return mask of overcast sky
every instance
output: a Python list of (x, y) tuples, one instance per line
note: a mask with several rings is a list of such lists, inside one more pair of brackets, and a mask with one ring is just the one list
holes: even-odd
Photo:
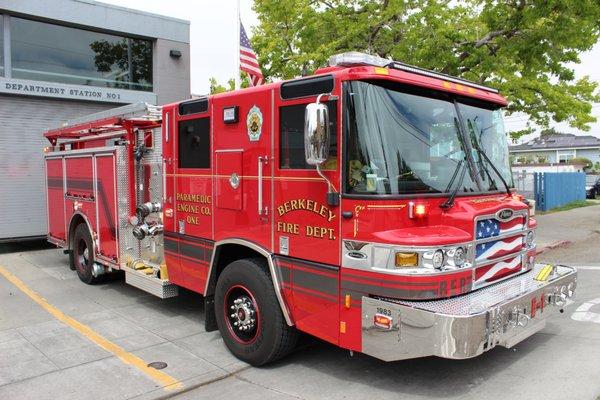
[[(209, 77), (215, 77), (220, 83), (224, 83), (235, 75), (236, 49), (236, 41), (235, 10), (236, 0), (203, 0), (199, 1), (181, 0), (101, 0), (104, 2), (187, 20), (191, 22), (190, 40), (191, 44), (191, 91), (195, 94), (207, 94), (209, 87)], [(581, 55), (581, 64), (575, 66), (576, 76), (590, 75), (594, 81), (600, 81), (600, 44), (597, 44), (592, 51)], [(240, 0), (241, 7), (241, 18), (247, 32), (251, 37), (251, 28), (258, 23), (256, 15), (252, 10), (252, 0)], [(522, 115), (513, 115), (507, 117), (505, 121), (507, 130), (515, 130), (522, 129), (525, 125), (527, 118)], [(590, 134), (600, 137), (600, 104), (595, 104), (593, 111), (598, 120), (591, 128)], [(555, 124), (558, 131), (579, 133), (565, 124)], [(411, 60), (399, 60), (407, 62)]]

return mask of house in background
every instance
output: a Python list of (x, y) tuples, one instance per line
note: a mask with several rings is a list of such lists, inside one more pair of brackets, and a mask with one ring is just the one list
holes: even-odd
[(600, 163), (600, 138), (589, 135), (579, 136), (572, 134), (553, 133), (543, 135), (528, 142), (517, 145), (509, 146), (509, 151), (513, 160), (513, 164), (529, 164), (533, 163), (544, 164), (568, 164), (575, 158), (588, 158), (593, 164)]

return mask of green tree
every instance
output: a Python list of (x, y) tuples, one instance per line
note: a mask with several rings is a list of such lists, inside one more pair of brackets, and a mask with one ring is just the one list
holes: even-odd
[[(216, 78), (212, 77), (209, 80), (210, 88), (209, 90), (210, 94), (214, 94), (221, 93), (234, 90), (235, 88), (235, 80), (232, 78), (228, 80), (226, 86), (219, 84)], [(240, 83), (241, 88), (246, 88), (251, 86), (249, 77), (246, 72), (241, 72), (240, 75), (241, 80)]]
[[(600, 96), (595, 92), (597, 84), (586, 77), (575, 80), (572, 63), (579, 63), (579, 53), (591, 49), (598, 39), (600, 28), (600, 2), (596, 0), (468, 0), (457, 2), (446, 0), (255, 0), (254, 8), (260, 18), (252, 40), (265, 76), (288, 79), (313, 70), (326, 64), (329, 55), (345, 51), (362, 51), (446, 73), (498, 88), (509, 101), (506, 113), (523, 112), (536, 124), (546, 128), (551, 121), (566, 121), (572, 126), (585, 131), (595, 119), (591, 113), (591, 104), (600, 100)], [(513, 136), (531, 132), (531, 127)]]

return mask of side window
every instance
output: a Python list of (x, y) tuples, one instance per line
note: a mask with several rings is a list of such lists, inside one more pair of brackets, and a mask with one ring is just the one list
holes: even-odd
[[(285, 169), (307, 169), (314, 168), (305, 163), (304, 132), (304, 117), (306, 104), (293, 105), (280, 107), (280, 122), (279, 126), (280, 138), (280, 168)], [(337, 101), (331, 101), (326, 103), (329, 109), (330, 129), (331, 134), (330, 143), (329, 157), (323, 166), (324, 169), (337, 169)]]
[(178, 142), (179, 168), (210, 168), (210, 118), (200, 118), (192, 120), (182, 121), (179, 123)]

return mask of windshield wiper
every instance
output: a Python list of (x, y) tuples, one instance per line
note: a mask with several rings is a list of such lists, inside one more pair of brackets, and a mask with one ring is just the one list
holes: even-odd
[[(492, 168), (503, 184), (505, 188), (508, 195), (512, 195), (511, 190), (510, 192), (510, 187), (502, 175), (496, 167), (492, 162), (488, 156), (483, 150), (479, 144), (478, 140), (473, 141), (472, 139), (472, 144), (477, 151), (479, 155), (482, 155), (485, 159), (487, 164), (492, 167)], [(484, 163), (480, 163), (481, 167), (483, 167), (485, 172), (489, 177), (491, 182), (495, 185), (495, 181), (491, 179), (491, 177), (488, 169)], [(483, 134), (483, 129), (480, 134), (479, 140)], [(469, 121), (470, 127), (473, 128), (470, 119)]]
[(458, 164), (448, 185), (446, 189), (446, 193), (451, 188), (454, 181), (459, 171), (460, 171), (460, 175), (458, 180), (458, 184), (455, 187), (451, 194), (446, 201), (440, 204), (440, 208), (445, 210), (449, 209), (454, 205), (454, 201), (457, 194), (463, 184), (466, 174), (467, 168), (462, 168), (465, 160), (463, 158)]

